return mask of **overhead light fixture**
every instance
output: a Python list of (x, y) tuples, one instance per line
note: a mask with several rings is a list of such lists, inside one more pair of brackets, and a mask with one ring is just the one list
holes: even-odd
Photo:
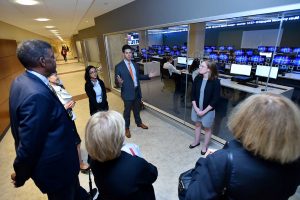
[(54, 26), (45, 26), (45, 28), (50, 29), (56, 27)]
[(37, 18), (34, 20), (44, 22), (45, 21), (49, 21), (51, 19), (45, 18)]
[(60, 32), (57, 30), (52, 30), (54, 29), (50, 30), (50, 32), (56, 33), (54, 32)]
[(34, 5), (39, 4), (39, 2), (34, 0), (15, 0), (15, 4), (16, 3), (23, 5)]

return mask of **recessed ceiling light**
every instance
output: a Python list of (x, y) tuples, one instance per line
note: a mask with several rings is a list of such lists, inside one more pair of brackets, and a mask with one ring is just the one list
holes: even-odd
[(45, 18), (38, 18), (34, 19), (37, 21), (41, 21), (41, 22), (45, 21), (49, 21), (51, 19)]
[(39, 4), (39, 2), (34, 0), (15, 0), (16, 3), (23, 5), (34, 5)]
[(46, 26), (44, 27), (49, 29), (51, 28), (54, 28), (56, 26)]

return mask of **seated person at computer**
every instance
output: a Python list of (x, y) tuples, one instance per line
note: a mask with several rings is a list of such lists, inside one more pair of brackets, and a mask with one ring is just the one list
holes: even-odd
[(216, 63), (210, 60), (205, 60), (207, 61), (202, 62), (199, 68), (199, 73), (200, 75), (196, 77), (193, 83), (192, 90), (192, 104), (193, 106), (191, 114), (191, 118), (195, 123), (195, 138), (193, 143), (188, 147), (192, 149), (192, 148), (200, 145), (201, 126), (203, 126), (205, 133), (204, 144), (202, 145), (201, 152), (202, 155), (205, 155), (211, 138), (212, 131), (212, 127), (214, 122), (215, 116), (215, 108), (220, 97), (220, 82), (218, 78), (218, 73)]
[(167, 61), (163, 66), (164, 69), (168, 69), (170, 77), (174, 80), (175, 84), (175, 89), (173, 97), (173, 109), (176, 114), (179, 113), (178, 108), (178, 102), (181, 92), (181, 70), (177, 70), (172, 63), (173, 62), (173, 58), (170, 56), (166, 58), (167, 60)]

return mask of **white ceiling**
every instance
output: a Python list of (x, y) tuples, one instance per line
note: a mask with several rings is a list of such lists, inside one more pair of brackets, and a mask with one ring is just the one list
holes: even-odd
[[(57, 39), (57, 37), (44, 26), (49, 26), (51, 25), (56, 27), (52, 29), (58, 30), (58, 31), (63, 39), (68, 39), (74, 34), (78, 33), (79, 30), (93, 26), (94, 26), (94, 18), (134, 1), (135, 0), (37, 0), (39, 4), (31, 6), (20, 5), (15, 3), (15, 0), (0, 0), (0, 21), (16, 26), (52, 39)], [(48, 18), (52, 20), (45, 22), (34, 21), (36, 18)]]

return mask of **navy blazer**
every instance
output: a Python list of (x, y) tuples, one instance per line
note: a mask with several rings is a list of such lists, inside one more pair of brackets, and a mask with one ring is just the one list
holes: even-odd
[(96, 98), (96, 94), (93, 88), (94, 86), (92, 82), (90, 81), (89, 81), (85, 83), (85, 91), (89, 99), (90, 116), (99, 111), (105, 110), (108, 110), (109, 108), (107, 100), (107, 96), (106, 89), (104, 83), (101, 79), (97, 78), (98, 81), (102, 91), (102, 101), (101, 103), (97, 103)]
[[(134, 62), (132, 62), (135, 69), (138, 87), (137, 85), (137, 88), (134, 87), (134, 83), (131, 76), (129, 71), (123, 59), (119, 64), (116, 65), (115, 70), (115, 79), (116, 84), (118, 84), (116, 76), (119, 75), (124, 82), (123, 83), (121, 87), (121, 96), (123, 100), (133, 100), (136, 98), (141, 99), (142, 97), (140, 84), (140, 80), (148, 80), (150, 79), (148, 75), (143, 75), (139, 74), (139, 70), (138, 68)], [(138, 92), (136, 97), (135, 93), (135, 88)]]
[[(203, 107), (203, 111), (209, 104), (212, 108), (212, 110), (214, 110), (218, 101), (220, 97), (220, 80), (218, 79), (214, 79), (216, 80), (207, 80), (206, 86), (204, 92)], [(200, 88), (201, 88), (203, 78), (201, 77), (203, 76), (198, 75), (195, 79), (192, 86), (192, 101), (196, 101), (196, 105), (199, 107)]]
[(144, 159), (136, 156), (133, 156), (121, 150), (121, 154), (118, 158), (108, 161), (104, 162), (100, 162), (93, 160), (91, 164), (91, 168), (94, 175), (94, 179), (97, 186), (100, 194), (98, 200), (155, 200), (155, 195), (152, 183), (154, 183), (158, 175), (157, 169), (153, 164), (149, 163)]
[(16, 173), (16, 184), (20, 186), (24, 184), (27, 179), (32, 178), (36, 184), (43, 193), (55, 192), (72, 183), (77, 179), (79, 171), (79, 162), (78, 154), (75, 142), (76, 134), (74, 126), (65, 109), (55, 94), (37, 77), (29, 72), (25, 72), (14, 80), (11, 87), (9, 101), (11, 128), (12, 133), (15, 140), (16, 156), (13, 166)]
[[(192, 179), (187, 192), (185, 200), (220, 199), (220, 196), (226, 187), (226, 199), (243, 200), (264, 200), (268, 199), (277, 200), (285, 200), (295, 193), (298, 185), (300, 184), (300, 175), (299, 171), (300, 167), (300, 159), (292, 163), (286, 164), (281, 164), (278, 162), (264, 159), (244, 149), (242, 144), (236, 140), (232, 140), (224, 149), (219, 150), (205, 158), (200, 158), (197, 162), (192, 175)], [(229, 151), (232, 155), (232, 161), (230, 162), (228, 157)]]

